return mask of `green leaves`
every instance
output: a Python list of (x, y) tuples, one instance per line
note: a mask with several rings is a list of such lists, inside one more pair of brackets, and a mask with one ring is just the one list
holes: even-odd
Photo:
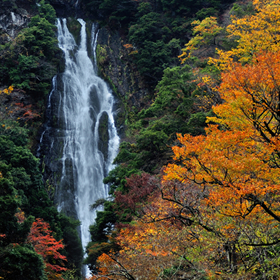
[(30, 28), (24, 29), (23, 34), (24, 38), (23, 43), (25, 47), (31, 50), (31, 54), (41, 56), (45, 56), (50, 59), (54, 53), (56, 49), (57, 40), (55, 36), (55, 26), (49, 22), (46, 18), (42, 18), (37, 15), (31, 19), (29, 27)]
[(157, 131), (145, 130), (141, 132), (137, 138), (138, 149), (143, 150), (148, 150), (150, 155), (151, 154), (156, 156), (166, 150), (166, 145), (168, 137), (163, 131)]
[(39, 10), (40, 16), (41, 18), (45, 18), (49, 23), (54, 24), (55, 24), (56, 18), (56, 13), (54, 7), (49, 4), (45, 4), (45, 1), (43, 0), (41, 1), (40, 2)]
[(55, 56), (58, 52), (57, 41), (55, 34), (56, 28), (54, 24), (55, 20), (55, 10), (48, 4), (46, 4), (41, 0), (39, 10), (40, 15), (32, 17), (28, 28), (22, 29), (14, 41), (0, 48), (0, 81), (4, 84), (12, 84), (18, 88), (24, 89), (30, 93), (35, 93), (37, 96), (42, 97), (48, 93), (52, 76), (55, 75)]
[(3, 279), (8, 280), (20, 279), (25, 280), (48, 280), (44, 272), (44, 266), (42, 258), (34, 251), (33, 247), (29, 245), (25, 245), (21, 246), (16, 244), (11, 244), (4, 248), (0, 248), (0, 261), (1, 265), (0, 270), (0, 277), (3, 277)]
[(10, 120), (5, 120), (4, 122), (3, 120), (0, 126), (0, 135), (4, 135), (8, 137), (10, 141), (11, 141), (17, 146), (24, 146), (27, 144), (28, 138), (28, 130), (24, 128), (19, 126), (17, 122)]

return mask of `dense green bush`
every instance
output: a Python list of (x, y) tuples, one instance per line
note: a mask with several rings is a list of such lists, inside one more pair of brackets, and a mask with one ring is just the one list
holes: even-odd
[(28, 49), (29, 53), (35, 55), (39, 57), (45, 57), (51, 60), (52, 57), (57, 49), (57, 40), (54, 31), (56, 30), (55, 25), (51, 23), (45, 18), (37, 15), (32, 18), (28, 28), (23, 30), (21, 34), (22, 38), (22, 42), (25, 48)]
[(48, 279), (44, 272), (44, 265), (42, 257), (35, 252), (32, 246), (24, 244), (25, 245), (15, 245), (11, 244), (3, 249), (0, 247), (0, 260), (1, 264), (0, 271), (0, 277), (6, 280), (13, 280), (17, 279), (22, 280), (46, 280)]
[(202, 20), (206, 17), (211, 16), (217, 16), (223, 7), (234, 0), (206, 0), (208, 1), (180, 0), (167, 0), (145, 1), (145, 2), (129, 0), (120, 0), (116, 1), (110, 0), (83, 0), (90, 11), (94, 14), (96, 18), (114, 29), (122, 30), (122, 33), (126, 34), (129, 41), (134, 47), (133, 57), (140, 73), (145, 79), (145, 80), (152, 91), (156, 85), (160, 81), (164, 69), (171, 66), (179, 65), (178, 56), (183, 45), (187, 43), (188, 39), (192, 34), (192, 27), (191, 22), (196, 19)]
[(57, 41), (55, 33), (56, 28), (54, 24), (55, 20), (55, 11), (52, 6), (41, 0), (39, 8), (39, 15), (32, 17), (28, 27), (20, 31), (20, 32), (13, 42), (0, 46), (0, 84), (9, 85), (14, 85), (15, 87), (23, 89), (39, 98), (44, 98), (49, 92), (51, 83), (51, 79), (55, 74), (58, 61), (55, 57), (59, 50), (57, 45)]
[[(26, 276), (31, 275), (29, 279), (44, 279), (43, 274), (39, 274), (41, 260), (31, 248), (18, 248), (19, 252), (11, 253), (9, 248), (11, 243), (17, 243), (22, 246), (29, 232), (31, 225), (35, 218), (42, 218), (49, 223), (58, 241), (63, 238), (66, 246), (64, 252), (68, 259), (67, 265), (71, 268), (75, 266), (77, 270), (77, 276), (80, 273), (83, 254), (82, 246), (77, 231), (78, 222), (63, 215), (58, 213), (52, 202), (49, 198), (43, 184), (38, 160), (30, 151), (26, 145), (28, 141), (28, 130), (22, 127), (16, 122), (8, 120), (0, 123), (0, 182), (0, 234), (5, 234), (5, 238), (0, 238), (0, 262), (5, 264), (4, 268), (0, 267), (0, 276), (5, 275), (9, 268), (14, 267), (14, 274), (10, 274), (15, 278), (3, 278), (6, 279), (26, 279), (24, 278), (17, 278), (18, 274), (24, 271)], [(29, 257), (34, 258), (34, 262), (38, 266), (38, 270), (34, 270), (34, 278), (32, 270), (28, 273), (26, 261)], [(25, 214), (26, 219), (22, 224), (18, 223), (15, 214), (22, 210)], [(13, 263), (19, 260), (22, 260), (18, 263)]]
[(137, 3), (132, 0), (83, 0), (89, 10), (91, 11), (91, 16), (94, 16), (99, 19), (103, 20), (103, 24), (108, 24), (114, 29), (122, 27), (124, 25), (126, 26), (131, 21), (133, 21), (136, 11)]
[(38, 8), (39, 10), (39, 14), (41, 18), (45, 18), (49, 23), (54, 24), (55, 24), (56, 19), (56, 17), (57, 19), (55, 10), (50, 4), (46, 4), (44, 0), (40, 1), (40, 4)]

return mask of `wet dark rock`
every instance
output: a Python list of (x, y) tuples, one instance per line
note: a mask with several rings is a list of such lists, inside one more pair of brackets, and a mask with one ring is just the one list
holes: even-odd
[[(64, 166), (62, 158), (64, 146), (65, 126), (64, 115), (59, 108), (63, 92), (62, 74), (58, 74), (56, 78), (57, 81), (55, 91), (52, 92), (49, 97), (49, 102), (46, 111), (46, 121), (42, 130), (40, 142), (40, 146), (37, 152), (37, 156), (41, 158), (44, 167), (44, 181), (52, 185), (56, 191), (54, 195), (54, 205), (60, 205), (61, 210), (68, 216), (70, 216), (77, 219), (77, 212), (76, 214), (74, 181), (75, 173), (71, 159), (66, 159)], [(62, 179), (63, 168), (65, 168), (64, 176)], [(63, 192), (63, 198), (61, 195)]]
[(109, 140), (108, 125), (108, 114), (105, 112), (103, 112), (100, 118), (99, 123), (98, 131), (99, 135), (98, 149), (101, 151), (104, 156), (104, 160), (107, 161), (108, 157), (108, 145)]
[(17, 8), (10, 3), (4, 2), (5, 3), (0, 3), (0, 44), (3, 44), (9, 41), (12, 41), (23, 28), (27, 27), (30, 20), (30, 15), (25, 9), (21, 8)]
[(81, 0), (49, 0), (50, 4), (53, 6), (56, 11), (57, 15), (57, 17), (61, 18), (74, 17), (78, 18), (83, 16), (84, 13), (80, 6)]
[(118, 32), (111, 33), (104, 27), (99, 31), (97, 53), (98, 65), (102, 76), (113, 86), (121, 99), (130, 106), (134, 106), (139, 109), (143, 107), (146, 102), (145, 99), (149, 94), (148, 88), (145, 84), (143, 79), (141, 78), (136, 66), (133, 61), (133, 56), (130, 57), (128, 51), (123, 45), (126, 44), (121, 37)]

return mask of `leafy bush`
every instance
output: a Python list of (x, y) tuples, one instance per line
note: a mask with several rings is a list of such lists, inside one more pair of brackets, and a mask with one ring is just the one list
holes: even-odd
[[(0, 238), (0, 245), (4, 247), (12, 243), (24, 243), (27, 236), (34, 217), (43, 219), (50, 224), (52, 230), (56, 232), (56, 238), (59, 240), (63, 238), (67, 246), (64, 252), (67, 257), (69, 256), (68, 263), (69, 267), (75, 266), (77, 269), (77, 275), (79, 275), (83, 254), (81, 243), (76, 230), (79, 222), (66, 217), (62, 214), (59, 214), (53, 204), (50, 200), (43, 185), (38, 159), (34, 156), (26, 146), (28, 139), (28, 130), (19, 126), (16, 122), (8, 120), (0, 122), (0, 152), (1, 156), (0, 161), (0, 234), (4, 234), (6, 238)], [(23, 210), (26, 219), (23, 223), (19, 224), (15, 214)], [(5, 251), (2, 256), (0, 248), (0, 261), (6, 262), (10, 255)], [(27, 278), (30, 279), (45, 279), (37, 274), (37, 278)], [(0, 276), (5, 275), (6, 272), (0, 270)], [(10, 263), (8, 267), (16, 266), (14, 263)], [(29, 254), (36, 254), (33, 252), (25, 251)], [(24, 267), (24, 258), (21, 263)], [(17, 274), (13, 274), (16, 280)], [(27, 270), (23, 267), (18, 269)], [(17, 268), (14, 273), (18, 273)], [(30, 276), (34, 275), (30, 271)], [(4, 279), (13, 279), (8, 277)]]
[(58, 62), (55, 57), (59, 50), (57, 46), (57, 40), (55, 34), (56, 28), (54, 24), (55, 18), (55, 11), (53, 7), (43, 1), (40, 2), (39, 11), (40, 15), (37, 15), (32, 18), (30, 22), (29, 27), (22, 30), (20, 32), (13, 42), (8, 43), (0, 48), (0, 60), (1, 64), (0, 69), (0, 81), (4, 84), (12, 84), (18, 88), (24, 89), (28, 92), (33, 94), (39, 98), (44, 98), (49, 91), (51, 83), (51, 79), (56, 72), (55, 68)]

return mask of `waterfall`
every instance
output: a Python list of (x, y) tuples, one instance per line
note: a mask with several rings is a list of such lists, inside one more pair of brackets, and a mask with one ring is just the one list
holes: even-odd
[[(86, 23), (81, 19), (77, 19), (81, 26), (79, 46), (67, 27), (67, 19), (58, 19), (57, 23), (59, 48), (63, 51), (65, 58), (65, 69), (63, 74), (59, 74), (53, 80), (53, 89), (50, 95), (47, 110), (51, 116), (49, 116), (52, 127), (48, 124), (40, 139), (49, 136), (48, 145), (44, 145), (48, 151), (44, 157), (49, 157), (49, 166), (54, 169), (55, 161), (59, 167), (60, 173), (55, 195), (55, 202), (59, 210), (73, 216), (75, 211), (76, 216), (81, 222), (80, 231), (82, 244), (84, 248), (90, 240), (89, 226), (94, 223), (97, 213), (89, 208), (96, 200), (108, 197), (108, 191), (102, 180), (113, 167), (112, 163), (117, 154), (119, 143), (119, 139), (114, 121), (114, 98), (106, 83), (97, 75), (96, 56), (95, 52), (97, 41), (97, 27), (93, 24), (91, 35), (91, 50), (87, 50), (87, 42)], [(107, 141), (100, 141), (100, 130), (107, 136)], [(89, 58), (89, 52), (93, 53), (94, 61)]]

